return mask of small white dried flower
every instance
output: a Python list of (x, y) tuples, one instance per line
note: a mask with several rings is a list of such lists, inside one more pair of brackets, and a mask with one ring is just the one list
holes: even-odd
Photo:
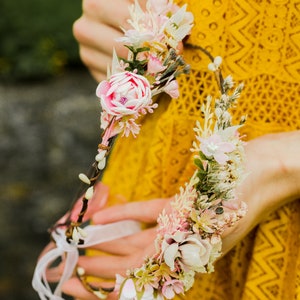
[(222, 62), (222, 57), (218, 56), (217, 56), (214, 58), (214, 62), (208, 64), (208, 68), (209, 70), (214, 72), (218, 70)]
[(93, 186), (92, 186), (88, 188), (85, 194), (85, 198), (88, 200), (89, 200), (93, 197), (94, 191), (94, 190)]
[(82, 228), (78, 227), (74, 227), (73, 229), (72, 236), (72, 240), (76, 243), (78, 243), (80, 239), (80, 238), (84, 238), (88, 235), (86, 233)]
[(100, 150), (100, 152), (96, 155), (95, 160), (99, 162), (104, 159), (107, 151), (105, 150)]
[(103, 293), (103, 292), (99, 290), (100, 291), (93, 291), (93, 294), (100, 299), (106, 299), (107, 297), (107, 293)]
[(78, 267), (77, 270), (77, 274), (80, 276), (84, 276), (85, 274), (85, 269), (81, 267)]
[(82, 173), (81, 172), (78, 176), (81, 181), (89, 185), (91, 183), (90, 180), (85, 174)]
[(230, 75), (229, 75), (225, 78), (224, 79), (223, 85), (229, 88), (230, 89), (232, 88), (234, 84), (233, 77)]
[(98, 162), (98, 168), (99, 170), (103, 170), (105, 168), (106, 164), (106, 158), (104, 158)]

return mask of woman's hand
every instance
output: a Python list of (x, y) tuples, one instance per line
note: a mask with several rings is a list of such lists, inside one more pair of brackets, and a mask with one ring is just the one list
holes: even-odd
[[(85, 270), (85, 275), (97, 277), (103, 279), (110, 279), (115, 280), (115, 275), (118, 274), (125, 276), (127, 270), (140, 266), (143, 264), (145, 258), (154, 254), (155, 250), (154, 242), (156, 235), (156, 222), (159, 215), (164, 208), (167, 213), (170, 208), (170, 202), (172, 198), (167, 199), (156, 199), (148, 201), (127, 203), (128, 204), (118, 205), (101, 210), (93, 215), (92, 219), (94, 224), (104, 224), (111, 223), (123, 220), (134, 220), (139, 221), (149, 226), (148, 228), (143, 230), (138, 233), (122, 238), (110, 242), (102, 243), (94, 247), (93, 250), (98, 250), (110, 255), (81, 256), (78, 262), (78, 266)], [(77, 278), (73, 278), (63, 285), (63, 291), (67, 294), (77, 298), (90, 300), (97, 299), (94, 295), (86, 290)], [(103, 282), (100, 287), (106, 286), (113, 287), (114, 283)], [(107, 299), (117, 299), (115, 294), (111, 293)], [(57, 270), (62, 270), (61, 265)]]
[[(241, 199), (248, 204), (248, 212), (246, 216), (225, 232), (223, 236), (223, 255), (235, 246), (251, 229), (268, 216), (272, 212), (284, 204), (296, 199), (300, 196), (300, 131), (267, 135), (248, 142), (246, 149), (246, 170), (247, 176), (238, 190)], [(134, 235), (111, 242), (98, 245), (96, 249), (109, 253), (111, 256), (98, 256), (90, 257), (82, 256), (79, 261), (79, 266), (85, 269), (87, 274), (103, 278), (113, 278), (116, 273), (124, 275), (127, 270), (141, 265), (146, 255), (153, 255), (156, 232), (155, 226)], [(127, 219), (132, 219), (148, 223), (153, 225), (162, 209), (168, 207), (170, 202), (162, 199), (143, 202), (137, 202), (111, 207), (93, 214), (93, 222), (102, 224)], [(81, 299), (94, 299), (76, 279), (72, 279), (64, 285), (64, 291), (68, 294), (75, 296)], [(112, 293), (108, 299), (115, 299), (116, 295)]]
[[(121, 44), (116, 42), (115, 39), (123, 35), (120, 27), (127, 28), (128, 26), (127, 21), (129, 18), (129, 5), (135, 1), (133, 0), (116, 0), (112, 1), (104, 0), (83, 0), (83, 15), (74, 23), (73, 32), (75, 37), (79, 43), (80, 56), (83, 62), (88, 68), (93, 76), (97, 81), (101, 81), (106, 77), (107, 69), (111, 64), (112, 52), (113, 48), (115, 48), (119, 56), (124, 57), (127, 55), (127, 49)], [(145, 5), (146, 1), (144, 0), (139, 2), (141, 6)]]

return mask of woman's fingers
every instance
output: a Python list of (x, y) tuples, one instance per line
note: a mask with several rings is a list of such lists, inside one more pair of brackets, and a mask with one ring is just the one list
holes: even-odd
[[(92, 250), (101, 251), (101, 253), (96, 252), (91, 256), (80, 256), (77, 265), (85, 270), (85, 274), (108, 279), (112, 279), (115, 278), (115, 274), (125, 275), (126, 270), (131, 268), (140, 266), (146, 256), (151, 256), (155, 250), (154, 240), (156, 235), (156, 228), (152, 228), (140, 232), (136, 234), (109, 242), (99, 244), (89, 249)], [(57, 266), (47, 270), (47, 278), (49, 282), (58, 282), (64, 270), (64, 261)]]
[[(73, 24), (73, 34), (79, 44), (81, 58), (83, 62), (88, 68), (90, 72), (98, 82), (106, 78), (107, 67), (111, 65), (111, 60), (114, 47), (119, 57), (127, 57), (128, 49), (121, 44), (116, 42), (116, 38), (121, 37), (123, 34), (121, 27), (125, 29), (129, 27), (127, 20), (130, 18), (129, 8), (132, 3), (134, 3), (134, 0), (116, 0), (112, 1), (102, 0), (83, 0), (83, 15)], [(145, 8), (146, 0), (140, 0), (139, 2), (142, 8)]]
[(112, 54), (113, 48), (116, 48), (118, 53), (121, 55), (128, 52), (123, 51), (123, 54), (121, 51), (126, 48), (115, 40), (121, 36), (122, 36), (122, 32), (106, 24), (100, 23), (88, 18), (84, 15), (76, 21), (74, 22), (73, 27), (73, 32), (75, 37), (79, 42), (81, 47), (83, 45), (99, 51), (102, 51), (107, 54), (111, 56)]
[(122, 26), (125, 26), (129, 17), (129, 6), (134, 1), (128, 0), (116, 0), (112, 1), (102, 0), (84, 0), (82, 6), (83, 13), (90, 18), (98, 21), (99, 22), (104, 23), (110, 26), (118, 29)]
[(98, 212), (93, 215), (92, 219), (95, 224), (105, 224), (127, 219), (130, 219), (147, 223), (155, 223), (159, 215), (164, 209), (169, 210), (169, 205), (171, 198), (167, 199), (161, 198), (156, 200), (134, 202), (113, 206), (102, 210)]
[(113, 255), (109, 256), (105, 255), (91, 256), (81, 256), (78, 262), (78, 266), (85, 270), (85, 274), (106, 279), (114, 279), (116, 274), (119, 274), (124, 276), (126, 275), (126, 271), (135, 267), (139, 267), (142, 265), (145, 258), (153, 255), (155, 250), (155, 245), (151, 240), (151, 243), (143, 248), (136, 251), (127, 256), (117, 256)]
[[(62, 288), (62, 289), (64, 293), (74, 297), (78, 300), (99, 300), (99, 297), (96, 296), (92, 293), (87, 290), (82, 284), (78, 278), (71, 278), (70, 280), (65, 283), (64, 284)], [(106, 299), (107, 300), (116, 300), (118, 295), (114, 292), (110, 293), (109, 293)], [(113, 287), (113, 284), (109, 284), (111, 285), (106, 287)], [(100, 284), (98, 283), (97, 283), (98, 286)], [(95, 285), (96, 286), (96, 282)]]
[(106, 78), (107, 68), (111, 66), (111, 63), (113, 50), (114, 48), (120, 57), (126, 57), (128, 50), (115, 40), (122, 35), (121, 31), (102, 23), (100, 23), (88, 18), (84, 15), (73, 24), (73, 34), (79, 43), (79, 49), (81, 60), (87, 67), (95, 79), (99, 82)]
[(108, 253), (114, 255), (129, 255), (143, 248), (150, 243), (154, 243), (154, 240), (156, 236), (157, 229), (155, 227), (144, 230), (132, 235), (112, 241), (99, 244), (92, 247), (91, 249), (97, 250)]

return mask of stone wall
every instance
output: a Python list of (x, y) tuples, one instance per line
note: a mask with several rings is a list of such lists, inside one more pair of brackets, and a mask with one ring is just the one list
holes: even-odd
[(47, 81), (9, 85), (0, 84), (0, 172), (1, 176), (0, 187), (0, 257), (1, 261), (0, 276), (0, 298), (8, 300), (34, 300), (39, 298), (31, 287), (32, 274), (38, 255), (49, 239), (47, 230), (67, 209), (74, 198), (79, 184), (78, 173), (87, 171), (95, 154), (99, 138), (99, 105), (95, 95), (96, 83), (85, 70), (78, 70)]

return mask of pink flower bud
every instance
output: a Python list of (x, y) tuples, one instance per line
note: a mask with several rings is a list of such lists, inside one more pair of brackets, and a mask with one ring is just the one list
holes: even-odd
[(172, 80), (169, 84), (165, 86), (164, 91), (165, 92), (171, 96), (171, 97), (175, 99), (179, 97), (179, 95), (178, 82), (176, 80)]

